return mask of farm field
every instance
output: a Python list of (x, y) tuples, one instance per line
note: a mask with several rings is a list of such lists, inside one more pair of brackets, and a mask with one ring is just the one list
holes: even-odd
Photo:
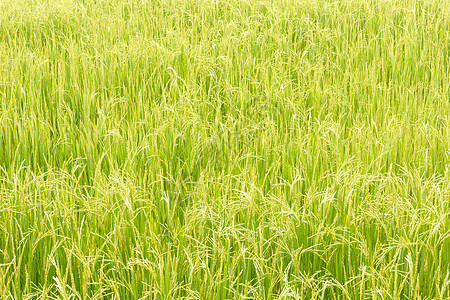
[(450, 298), (450, 0), (0, 0), (0, 299), (440, 299)]

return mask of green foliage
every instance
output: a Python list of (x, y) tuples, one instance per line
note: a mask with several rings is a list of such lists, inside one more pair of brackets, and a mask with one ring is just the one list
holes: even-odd
[(288, 0), (1, 0), (0, 5), (0, 299), (436, 299), (450, 299), (450, 6), (447, 0), (314, 0), (310, 1)]

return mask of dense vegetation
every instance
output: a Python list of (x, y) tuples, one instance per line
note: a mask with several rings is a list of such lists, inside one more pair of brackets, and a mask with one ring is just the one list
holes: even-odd
[(310, 0), (0, 0), (0, 299), (332, 299), (445, 299), (450, 297), (450, 7), (448, 0)]

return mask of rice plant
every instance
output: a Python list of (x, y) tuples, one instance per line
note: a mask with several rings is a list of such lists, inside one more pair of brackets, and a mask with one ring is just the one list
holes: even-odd
[(0, 0), (0, 299), (416, 299), (450, 299), (450, 1), (444, 0)]

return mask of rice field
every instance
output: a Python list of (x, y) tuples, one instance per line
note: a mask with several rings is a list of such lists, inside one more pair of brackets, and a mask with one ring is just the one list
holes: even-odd
[(434, 299), (450, 299), (450, 0), (0, 0), (0, 299)]

